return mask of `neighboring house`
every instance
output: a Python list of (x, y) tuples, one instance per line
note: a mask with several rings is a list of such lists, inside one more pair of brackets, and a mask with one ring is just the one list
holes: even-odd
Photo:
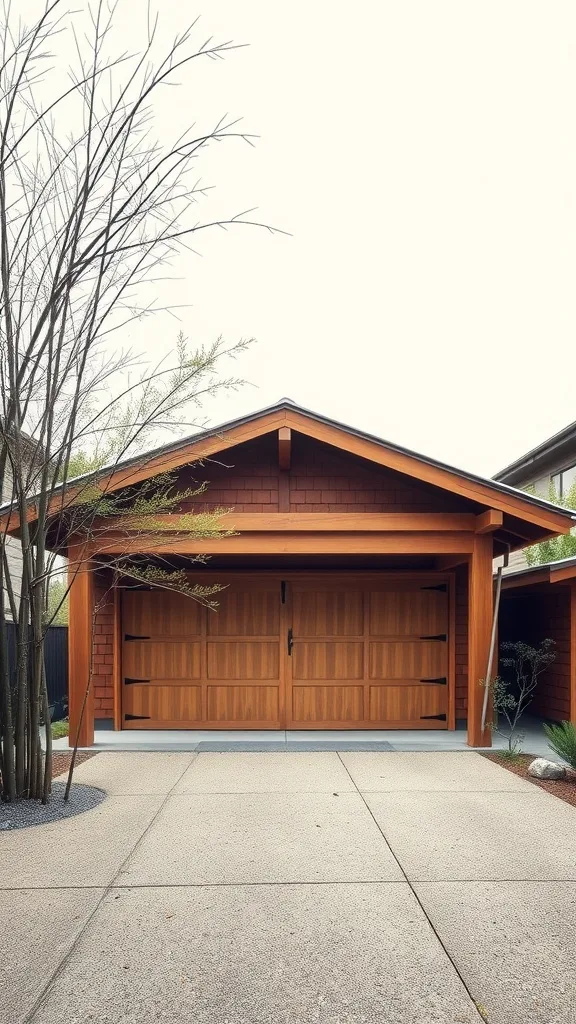
[[(224, 521), (236, 534), (200, 540), (170, 531), (169, 516), (160, 537), (102, 525), (96, 535), (80, 535), (70, 544), (69, 556), (86, 562), (71, 584), (69, 604), (70, 730), (75, 736), (94, 654), (95, 673), (79, 735), (81, 746), (93, 744), (95, 719), (110, 719), (116, 729), (453, 729), (466, 721), (470, 745), (490, 744), (490, 732), (481, 728), (483, 692), (493, 620), (493, 557), (551, 535), (570, 532), (571, 515), (547, 501), (441, 463), (284, 401), (272, 407), (127, 461), (106, 472), (106, 490), (132, 487), (170, 469), (182, 490), (191, 486), (201, 459), (208, 491), (183, 503), (183, 512), (232, 507)], [(186, 567), (197, 553), (212, 556), (203, 571), (190, 567), (194, 582), (224, 583), (217, 612), (208, 611), (181, 594), (116, 581), (108, 569), (91, 569), (90, 558), (116, 555), (154, 564)], [(54, 504), (54, 526), (60, 515), (58, 494)]]
[[(20, 541), (8, 535), (5, 548), (13, 590), (17, 605), (19, 605), (23, 560)], [(3, 504), (13, 501), (12, 480), (12, 474), (9, 466), (7, 466), (4, 481), (4, 488), (1, 496)], [(7, 589), (4, 587), (3, 595), (4, 607), (7, 619), (12, 619), (12, 610)]]
[[(14, 595), (17, 606), (19, 605), (23, 562), (20, 542), (14, 537), (6, 536), (6, 553)], [(1, 496), (2, 505), (12, 502), (14, 498), (12, 474), (9, 462), (6, 467), (4, 478), (4, 486)], [(37, 448), (36, 443), (28, 434), (22, 434), (24, 445), (29, 457), (29, 468), (37, 458)], [(3, 598), (6, 617), (12, 620), (12, 612), (7, 589), (4, 588)]]
[[(565, 498), (576, 481), (576, 423), (572, 423), (565, 428), (494, 475), (494, 480), (522, 490), (529, 490), (538, 495), (548, 498), (552, 484), (558, 498)], [(504, 572), (510, 572), (526, 568), (528, 564), (522, 550), (511, 553), (508, 569)]]

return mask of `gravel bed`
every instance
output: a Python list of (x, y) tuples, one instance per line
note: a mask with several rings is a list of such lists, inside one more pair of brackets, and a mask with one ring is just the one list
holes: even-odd
[(104, 799), (106, 795), (105, 791), (96, 787), (73, 783), (68, 803), (64, 803), (65, 782), (54, 782), (50, 802), (44, 805), (36, 801), (20, 801), (12, 804), (0, 803), (0, 832), (29, 827), (65, 819), (85, 812), (99, 805)]
[(528, 766), (535, 759), (537, 755), (520, 754), (516, 760), (510, 760), (494, 752), (482, 755), (500, 766), (564, 801), (576, 807), (576, 773), (567, 767), (567, 775), (565, 779), (557, 780), (546, 780), (536, 778), (528, 774)]

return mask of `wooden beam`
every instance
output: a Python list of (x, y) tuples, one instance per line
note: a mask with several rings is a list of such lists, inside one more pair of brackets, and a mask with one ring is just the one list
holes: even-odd
[(291, 465), (291, 429), (288, 427), (280, 427), (278, 431), (278, 454), (279, 470), (284, 471), (290, 470)]
[(501, 491), (488, 481), (472, 480), (459, 474), (457, 470), (433, 465), (416, 455), (391, 449), (376, 440), (359, 436), (353, 432), (334, 424), (322, 423), (294, 410), (286, 411), (286, 423), (296, 430), (345, 451), (452, 492), (501, 510), (558, 534), (570, 532), (571, 524), (567, 516), (550, 509), (543, 508), (519, 496)]
[(475, 517), (476, 521), (475, 532), (479, 534), (490, 533), (502, 527), (503, 523), (503, 513), (495, 509), (488, 509)]
[[(87, 481), (68, 489), (65, 497), (57, 493), (50, 504), (50, 514), (58, 515), (66, 507), (80, 500), (87, 487), (96, 485), (105, 493), (123, 487), (131, 486), (143, 480), (215, 454), (281, 428), (290, 428), (337, 449), (479, 503), (493, 507), (534, 525), (552, 535), (568, 533), (573, 525), (567, 516), (529, 501), (521, 496), (498, 489), (488, 481), (471, 479), (450, 468), (431, 464), (423, 457), (392, 448), (376, 439), (361, 436), (349, 429), (334, 423), (327, 423), (293, 409), (280, 409), (260, 416), (209, 436), (202, 435), (175, 449), (148, 455), (130, 465), (104, 472), (91, 484)], [(0, 518), (0, 529), (16, 532), (19, 527), (19, 515), (14, 511), (7, 515)], [(30, 520), (35, 518), (35, 511), (31, 506), (27, 513)], [(535, 536), (533, 542), (541, 540), (542, 536)]]
[(480, 682), (486, 675), (491, 636), (493, 609), (493, 572), (492, 539), (490, 534), (480, 534), (475, 537), (469, 568), (468, 605), (468, 742), (470, 746), (491, 746), (491, 733), (489, 727), (482, 731), (481, 722), (484, 690)]
[[(94, 741), (94, 688), (91, 681), (92, 661), (94, 595), (94, 584), (92, 566), (87, 557), (87, 546), (82, 542), (68, 545), (69, 573), (68, 679), (69, 697), (69, 736), (70, 746), (75, 744), (77, 733), (79, 747), (92, 746)], [(82, 710), (89, 680), (91, 683), (83, 714)], [(82, 720), (78, 731), (81, 715)]]
[(122, 649), (121, 592), (118, 586), (114, 586), (113, 593), (113, 614), (114, 618), (113, 625), (113, 713), (114, 729), (117, 731), (121, 730), (122, 724), (122, 709), (121, 705), (122, 691), (121, 662)]
[(91, 556), (95, 555), (139, 553), (158, 554), (209, 554), (213, 555), (236, 554), (249, 555), (272, 554), (332, 554), (336, 555), (359, 554), (434, 554), (471, 553), (474, 543), (474, 535), (465, 533), (425, 532), (356, 532), (346, 533), (333, 531), (319, 532), (246, 532), (230, 537), (218, 537), (199, 540), (193, 537), (171, 536), (167, 535), (129, 536), (120, 531), (97, 537), (88, 544)]
[[(221, 529), (232, 529), (240, 533), (257, 532), (356, 532), (425, 532), (474, 533), (476, 517), (472, 514), (460, 513), (317, 513), (296, 512), (239, 513), (232, 510), (220, 519)], [(126, 535), (130, 536), (129, 523), (125, 520), (113, 518), (99, 520), (91, 526), (93, 531), (104, 537), (110, 532), (115, 533), (121, 528)], [(186, 532), (179, 527), (177, 514), (154, 516), (154, 531), (163, 531), (182, 534)], [(133, 533), (142, 533), (146, 530), (135, 529)], [(185, 523), (189, 523), (190, 517), (186, 516)]]

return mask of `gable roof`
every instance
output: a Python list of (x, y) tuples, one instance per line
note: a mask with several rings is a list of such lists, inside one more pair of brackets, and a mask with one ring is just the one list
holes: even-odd
[(548, 462), (553, 459), (557, 461), (566, 458), (567, 462), (576, 460), (576, 422), (573, 422), (496, 473), (494, 479), (501, 482), (518, 483), (526, 480), (528, 476), (533, 476), (546, 469)]
[[(297, 405), (288, 399), (281, 399), (278, 403), (210, 429), (172, 442), (91, 473), (76, 478), (56, 490), (53, 501), (55, 515), (76, 500), (86, 486), (96, 484), (105, 493), (129, 486), (193, 462), (201, 460), (285, 426), (341, 450), (503, 512), (511, 518), (508, 527), (513, 534), (514, 521), (531, 524), (546, 535), (568, 532), (575, 517), (572, 513), (546, 500), (520, 491), (506, 484), (461, 470)], [(18, 522), (12, 510), (9, 527), (10, 533), (18, 529)], [(522, 535), (524, 545), (541, 538)], [(7, 515), (11, 506), (0, 507), (0, 515)], [(34, 499), (31, 499), (31, 520), (34, 519)]]

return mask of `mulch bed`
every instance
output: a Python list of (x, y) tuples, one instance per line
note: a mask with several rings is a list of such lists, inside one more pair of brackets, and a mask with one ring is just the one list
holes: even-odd
[[(52, 757), (52, 779), (68, 771), (72, 754), (69, 752), (54, 751)], [(98, 751), (79, 751), (76, 756), (75, 767), (98, 754)]]
[(495, 752), (483, 754), (486, 758), (566, 802), (576, 807), (576, 773), (567, 767), (567, 777), (562, 780), (544, 780), (538, 779), (528, 774), (528, 766), (534, 760), (536, 755), (520, 754), (517, 759), (513, 760), (508, 759)]

